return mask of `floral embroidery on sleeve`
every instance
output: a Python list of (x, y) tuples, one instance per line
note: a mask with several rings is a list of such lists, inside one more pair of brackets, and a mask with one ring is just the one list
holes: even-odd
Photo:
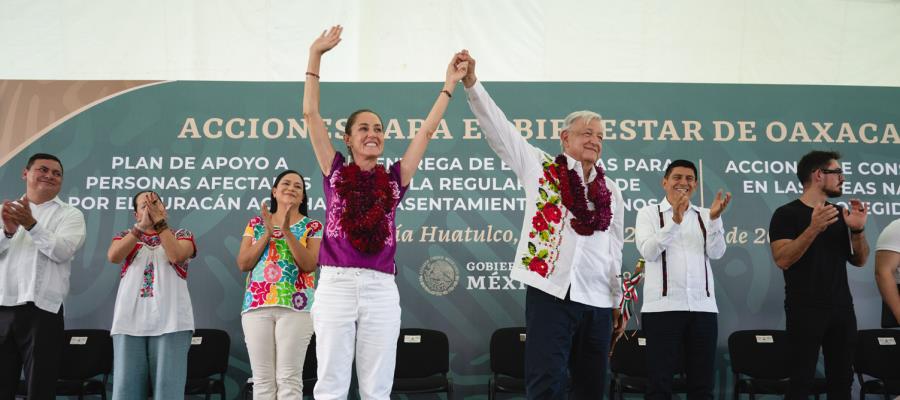
[(539, 179), (539, 198), (536, 204), (537, 211), (531, 220), (531, 229), (529, 233), (528, 254), (520, 260), (524, 267), (544, 277), (548, 276), (553, 272), (550, 266), (555, 264), (555, 259), (559, 257), (558, 248), (561, 239), (560, 224), (563, 219), (563, 212), (560, 207), (561, 199), (559, 192), (558, 178), (554, 163), (547, 157), (543, 163), (544, 176)]

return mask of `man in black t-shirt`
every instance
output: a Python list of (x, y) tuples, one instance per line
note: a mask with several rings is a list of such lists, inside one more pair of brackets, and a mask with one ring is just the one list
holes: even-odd
[(778, 208), (772, 217), (769, 232), (773, 257), (777, 266), (783, 270), (785, 285), (785, 304), (787, 336), (790, 347), (790, 384), (786, 399), (806, 399), (811, 390), (820, 346), (824, 354), (828, 395), (828, 399), (849, 399), (852, 382), (851, 368), (856, 338), (856, 320), (847, 278), (846, 262), (862, 268), (870, 251), (863, 232), (868, 210), (858, 199), (850, 199), (848, 210), (830, 203), (826, 199), (841, 196), (844, 177), (839, 162), (840, 156), (837, 152), (812, 151), (801, 159), (797, 167), (797, 175), (803, 186), (803, 193), (800, 198)]

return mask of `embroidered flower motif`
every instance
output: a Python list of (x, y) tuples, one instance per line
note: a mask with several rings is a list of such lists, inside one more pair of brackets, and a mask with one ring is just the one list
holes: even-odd
[(558, 172), (554, 169), (551, 168), (549, 169), (544, 168), (544, 179), (548, 180), (549, 181), (554, 181), (554, 182), (558, 180)]
[(250, 305), (251, 308), (255, 308), (265, 304), (266, 297), (270, 290), (271, 284), (267, 282), (251, 281), (248, 290), (252, 293), (253, 299)]
[(562, 214), (561, 210), (556, 205), (551, 203), (546, 203), (541, 211), (544, 218), (548, 221), (552, 223), (556, 224), (560, 223)]
[(273, 289), (277, 294), (278, 299), (276, 304), (288, 307), (292, 306), (292, 297), (295, 292), (294, 290), (293, 283), (285, 282), (279, 282), (273, 285)]
[(279, 260), (278, 264), (282, 271), (282, 275), (279, 282), (284, 282), (288, 283), (292, 286), (298, 279), (299, 269), (295, 267), (290, 263), (283, 260)]
[(139, 292), (139, 295), (141, 298), (154, 297), (155, 268), (154, 264), (151, 262), (144, 268), (143, 275), (143, 279), (141, 288)]
[(292, 304), (295, 310), (303, 310), (307, 304), (308, 300), (306, 294), (302, 292), (297, 292), (293, 294), (292, 300)]
[[(313, 301), (314, 273), (303, 273), (295, 263), (294, 259), (283, 235), (281, 239), (271, 238), (257, 264), (247, 278), (247, 287), (244, 298), (243, 312), (264, 306), (276, 306), (294, 309), (298, 304), (302, 307), (308, 308)], [(300, 222), (290, 227), (292, 233), (299, 238), (311, 236), (311, 231), (320, 232), (325, 226), (320, 222), (306, 218)], [(256, 239), (260, 238), (265, 234), (261, 219), (256, 216), (261, 231), (254, 233)], [(254, 229), (248, 228), (247, 232), (256, 232), (252, 220), (249, 225)], [(303, 293), (303, 298), (298, 298), (297, 292)]]
[(549, 268), (546, 262), (541, 258), (537, 257), (533, 257), (528, 265), (529, 270), (537, 273), (543, 277), (546, 277), (548, 272)]
[(285, 240), (279, 240), (274, 242), (279, 261), (280, 260), (289, 260), (293, 257)]
[(270, 289), (265, 298), (265, 304), (267, 305), (276, 304), (278, 300), (277, 289), (276, 291), (274, 287), (270, 287)]
[(521, 266), (546, 278), (553, 272), (553, 266), (558, 255), (556, 248), (560, 240), (559, 232), (564, 213), (560, 206), (561, 200), (559, 182), (559, 172), (555, 170), (556, 166), (548, 156), (542, 164), (544, 171), (543, 177), (538, 178), (539, 187), (538, 192), (539, 196), (535, 204), (536, 211), (532, 218), (532, 228), (528, 235), (528, 252), (521, 260)]
[(278, 265), (274, 263), (270, 263), (265, 267), (264, 272), (264, 277), (267, 282), (271, 283), (278, 282), (282, 275), (281, 269)]
[(307, 222), (306, 228), (309, 232), (308, 237), (312, 237), (320, 231), (322, 230), (323, 226), (319, 221), (312, 221), (308, 223)]
[(547, 222), (544, 218), (543, 214), (539, 213), (532, 218), (532, 224), (534, 229), (539, 232), (547, 230), (548, 226)]
[(251, 292), (247, 291), (244, 296), (243, 305), (242, 305), (244, 309), (248, 309), (251, 305), (253, 301), (253, 296)]

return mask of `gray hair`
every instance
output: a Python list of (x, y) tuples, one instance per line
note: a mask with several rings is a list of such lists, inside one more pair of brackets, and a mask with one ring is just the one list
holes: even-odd
[(603, 118), (597, 113), (592, 111), (584, 110), (571, 112), (564, 120), (563, 130), (569, 130), (575, 121), (580, 119), (586, 124), (590, 123), (593, 119), (600, 120)]
[[(589, 123), (593, 120), (602, 120), (602, 118), (599, 114), (592, 111), (585, 110), (571, 112), (565, 119), (564, 124), (562, 130), (565, 131), (569, 130), (576, 120), (583, 120), (585, 124)], [(560, 146), (562, 151), (565, 152), (564, 146), (563, 145), (562, 136), (560, 136)]]

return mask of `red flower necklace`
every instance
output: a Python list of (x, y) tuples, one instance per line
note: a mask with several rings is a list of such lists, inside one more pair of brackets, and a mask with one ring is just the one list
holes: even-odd
[(575, 170), (567, 168), (567, 157), (561, 153), (555, 160), (556, 165), (549, 168), (556, 168), (556, 172), (559, 178), (559, 186), (562, 203), (574, 216), (571, 222), (571, 226), (579, 235), (586, 236), (592, 235), (596, 231), (607, 231), (612, 218), (611, 205), (611, 191), (606, 187), (604, 170), (596, 165), (597, 176), (588, 186), (587, 198), (594, 204), (594, 211), (589, 210), (581, 178)]
[(393, 193), (386, 170), (383, 165), (376, 165), (371, 172), (365, 173), (353, 162), (340, 168), (340, 177), (335, 186), (337, 192), (344, 201), (344, 205), (340, 219), (340, 226), (347, 235), (353, 247), (358, 250), (365, 253), (376, 253), (384, 247), (385, 240), (390, 233), (387, 216), (393, 209), (394, 204)]

